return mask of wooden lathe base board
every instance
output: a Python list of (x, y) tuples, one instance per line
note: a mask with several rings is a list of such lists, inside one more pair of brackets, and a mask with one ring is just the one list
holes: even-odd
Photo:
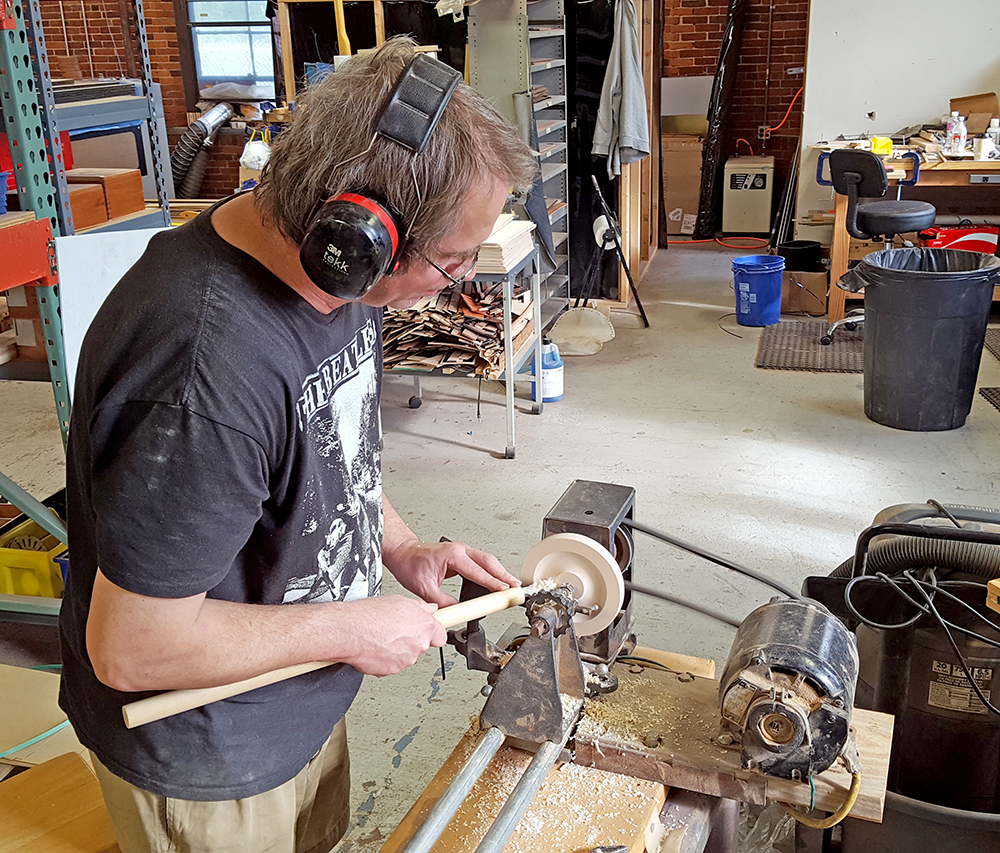
[[(558, 764), (551, 770), (503, 853), (586, 853), (601, 845), (624, 845), (630, 853), (643, 853), (649, 836), (651, 849), (657, 849), (661, 828), (657, 818), (667, 792), (663, 784), (570, 764)], [(433, 853), (468, 853), (475, 850), (532, 758), (529, 752), (504, 745), (493, 759), (433, 848)], [(473, 750), (481, 732), (475, 722), (381, 849), (380, 853), (397, 853), (415, 832)]]
[[(813, 794), (808, 782), (795, 782), (746, 771), (740, 767), (740, 747), (719, 745), (718, 682), (713, 679), (617, 663), (611, 669), (620, 680), (617, 691), (586, 701), (583, 716), (574, 736), (575, 764), (616, 772), (706, 794), (756, 804), (778, 801), (808, 808)], [(861, 790), (850, 816), (880, 823), (885, 796), (893, 722), (892, 716), (856, 708), (852, 717), (852, 728), (862, 764)], [(815, 778), (815, 808), (833, 813), (845, 802), (851, 777), (840, 762)]]
[[(621, 684), (616, 691), (587, 701), (574, 738), (575, 763), (557, 765), (549, 774), (503, 853), (586, 853), (601, 845), (623, 844), (632, 853), (656, 849), (664, 831), (657, 820), (669, 787), (756, 804), (778, 801), (808, 808), (814, 795), (816, 809), (833, 813), (844, 803), (852, 779), (840, 763), (814, 778), (815, 794), (807, 781), (800, 783), (741, 770), (739, 746), (719, 745), (718, 682), (696, 672), (712, 673), (711, 662), (673, 657), (657, 650), (643, 649), (642, 656), (686, 671), (680, 673), (621, 663), (612, 666)], [(433, 849), (433, 853), (466, 853), (476, 848), (531, 759), (530, 753), (506, 746), (498, 752)], [(851, 723), (862, 764), (862, 790), (849, 816), (870, 821), (881, 821), (894, 719), (887, 715), (855, 708)], [(379, 853), (398, 853), (420, 825), (473, 750), (481, 734), (475, 722)], [(681, 842), (684, 826), (667, 832), (667, 843)]]

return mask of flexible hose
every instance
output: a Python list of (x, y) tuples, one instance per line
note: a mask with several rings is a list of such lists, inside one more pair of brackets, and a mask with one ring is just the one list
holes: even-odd
[(193, 161), (202, 148), (203, 143), (208, 134), (207, 130), (200, 124), (196, 122), (190, 125), (170, 156), (171, 168), (174, 186), (178, 188), (183, 183)]
[(188, 199), (197, 198), (206, 172), (210, 156), (210, 147), (205, 143), (198, 151), (190, 165), (177, 193), (178, 199)]
[(835, 813), (824, 819), (809, 818), (786, 803), (780, 803), (784, 810), (797, 821), (808, 827), (823, 830), (833, 827), (847, 816), (855, 804), (859, 796), (861, 781), (861, 774), (854, 772), (846, 800)]
[[(928, 566), (965, 571), (989, 579), (1000, 577), (1000, 556), (995, 546), (978, 543), (906, 538), (901, 537), (871, 544), (866, 563), (866, 575), (881, 572), (891, 574), (904, 569)], [(853, 556), (834, 570), (830, 577), (852, 577), (854, 561)]]
[[(893, 538), (871, 541), (866, 561), (866, 575), (881, 572), (888, 574), (907, 569), (928, 566), (963, 571), (989, 579), (1000, 577), (1000, 550), (989, 544), (898, 536)], [(993, 509), (961, 505), (944, 505), (929, 500), (926, 505), (900, 505), (883, 510), (875, 519), (876, 523), (893, 522), (916, 523), (923, 519), (947, 517), (956, 523), (963, 521), (981, 524), (1000, 524), (1000, 513)], [(830, 577), (853, 577), (854, 559), (853, 555), (834, 570)], [(939, 512), (931, 513), (926, 506), (935, 507)]]

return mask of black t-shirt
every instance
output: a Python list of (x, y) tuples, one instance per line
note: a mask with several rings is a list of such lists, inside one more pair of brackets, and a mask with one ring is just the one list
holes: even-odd
[(86, 621), (97, 568), (122, 589), (152, 597), (175, 598), (206, 592), (210, 598), (261, 604), (346, 601), (379, 594), (381, 584), (382, 498), (380, 462), (381, 312), (353, 301), (324, 316), (252, 258), (217, 236), (208, 211), (184, 226), (153, 236), (144, 255), (113, 289), (87, 333), (79, 361), (68, 450), (67, 488), (71, 567), (60, 619), (64, 664), (60, 700), (82, 742), (114, 773), (142, 788), (164, 796), (201, 800), (241, 799), (272, 788), (292, 778), (316, 752), (356, 695), (362, 676), (350, 666), (337, 665), (134, 729), (125, 729), (120, 707), (149, 693), (119, 693), (97, 681), (86, 651)]

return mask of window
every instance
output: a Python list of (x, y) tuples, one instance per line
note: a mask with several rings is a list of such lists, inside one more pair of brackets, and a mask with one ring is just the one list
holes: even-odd
[(191, 58), (188, 62), (188, 87), (198, 90), (187, 94), (189, 102), (198, 98), (197, 92), (207, 87), (226, 82), (259, 87), (261, 99), (273, 99), (275, 95), (275, 80), (271, 25), (266, 13), (267, 0), (183, 0), (174, 7), (185, 13), (185, 21), (190, 37)]

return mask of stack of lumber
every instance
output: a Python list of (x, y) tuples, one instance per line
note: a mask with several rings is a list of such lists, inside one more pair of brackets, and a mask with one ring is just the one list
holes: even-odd
[[(503, 283), (466, 282), (461, 291), (452, 287), (407, 309), (387, 310), (383, 320), (384, 369), (443, 373), (497, 379), (504, 372), (503, 319)], [(526, 289), (512, 300), (512, 335), (515, 353), (531, 333), (532, 306)]]
[(477, 272), (487, 274), (504, 274), (515, 268), (522, 259), (534, 249), (534, 242), (532, 234), (535, 227), (530, 220), (515, 220), (511, 214), (502, 214), (488, 239), (481, 246), (476, 267)]
[(910, 148), (919, 152), (929, 154), (940, 154), (943, 150), (944, 134), (937, 132), (927, 130), (923, 130), (916, 136), (910, 137), (907, 143)]

